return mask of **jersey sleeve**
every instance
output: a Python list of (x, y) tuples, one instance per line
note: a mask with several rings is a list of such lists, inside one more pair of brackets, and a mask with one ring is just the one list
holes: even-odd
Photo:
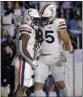
[(29, 26), (23, 25), (21, 26), (20, 26), (19, 30), (21, 35), (23, 33), (30, 35), (31, 37), (32, 31), (32, 30)]
[(67, 28), (67, 27), (66, 23), (64, 19), (60, 19), (58, 23), (58, 29), (63, 28)]

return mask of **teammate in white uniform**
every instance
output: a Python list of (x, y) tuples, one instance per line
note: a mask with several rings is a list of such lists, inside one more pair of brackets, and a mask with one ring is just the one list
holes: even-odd
[(45, 81), (48, 76), (49, 70), (51, 70), (52, 76), (53, 76), (58, 87), (60, 87), (60, 88), (63, 92), (65, 97), (66, 97), (70, 96), (69, 91), (64, 81), (64, 78), (60, 64), (61, 58), (61, 39), (64, 42), (65, 48), (66, 51), (64, 52), (68, 53), (71, 49), (71, 42), (66, 30), (66, 24), (64, 19), (60, 18), (55, 18), (56, 14), (56, 7), (52, 4), (48, 4), (42, 8), (40, 12), (42, 15), (42, 19), (41, 23), (42, 25), (39, 32), (41, 37), (42, 43), (42, 47), (41, 52), (42, 52), (39, 58), (38, 62), (38, 66), (35, 70), (35, 93), (37, 97), (41, 96), (41, 97), (45, 96), (45, 95), (42, 89)]
[(16, 53), (18, 53), (15, 57), (13, 61), (13, 63), (15, 66), (15, 84), (16, 88), (15, 86), (16, 90), (15, 95), (17, 97), (21, 96), (21, 97), (25, 96), (24, 94), (27, 88), (27, 87), (31, 87), (33, 84), (33, 77), (32, 79), (33, 73), (33, 69), (32, 71), (33, 66), (36, 66), (37, 65), (35, 60), (34, 59), (34, 51), (35, 41), (36, 31), (38, 28), (38, 22), (40, 18), (40, 16), (37, 10), (35, 9), (30, 9), (26, 10), (24, 17), (24, 24), (19, 27), (19, 32), (16, 33), (19, 33), (18, 48), (18, 52)]

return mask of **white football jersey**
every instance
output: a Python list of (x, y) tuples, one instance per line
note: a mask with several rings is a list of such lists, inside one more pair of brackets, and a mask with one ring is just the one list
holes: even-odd
[(18, 37), (17, 42), (17, 53), (19, 53), (19, 48), (18, 43), (19, 45), (19, 39), (22, 33), (24, 33), (30, 35), (30, 38), (27, 44), (27, 49), (29, 52), (32, 58), (34, 56), (34, 52), (35, 38), (35, 33), (36, 33), (34, 29), (26, 24), (24, 24), (20, 26), (19, 29), (19, 35), (16, 37)]
[(42, 53), (45, 54), (49, 54), (56, 53), (56, 57), (58, 55), (60, 55), (61, 47), (61, 41), (59, 37), (57, 32), (58, 30), (58, 29), (62, 28), (66, 28), (66, 24), (64, 19), (58, 18), (56, 18), (53, 22), (52, 24), (45, 25), (45, 26), (40, 28), (40, 32), (39, 33), (41, 32), (42, 42)]

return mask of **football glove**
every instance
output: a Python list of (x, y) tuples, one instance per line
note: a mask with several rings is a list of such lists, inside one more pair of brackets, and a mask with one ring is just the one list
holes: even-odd
[(38, 68), (38, 64), (36, 60), (33, 60), (32, 65), (32, 69), (34, 70), (37, 66)]
[(34, 59), (38, 58), (40, 56), (41, 52), (41, 48), (42, 48), (40, 43), (36, 43), (35, 48), (35, 54)]
[(35, 46), (35, 50), (36, 52), (40, 52), (41, 48), (41, 44), (40, 43), (36, 43)]
[(63, 62), (67, 62), (67, 58), (69, 54), (69, 51), (65, 51), (61, 52), (61, 61)]

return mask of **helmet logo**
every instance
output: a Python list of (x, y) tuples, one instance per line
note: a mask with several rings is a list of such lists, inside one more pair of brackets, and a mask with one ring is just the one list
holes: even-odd
[(48, 8), (51, 9), (49, 10), (53, 12), (53, 8), (52, 7)]

